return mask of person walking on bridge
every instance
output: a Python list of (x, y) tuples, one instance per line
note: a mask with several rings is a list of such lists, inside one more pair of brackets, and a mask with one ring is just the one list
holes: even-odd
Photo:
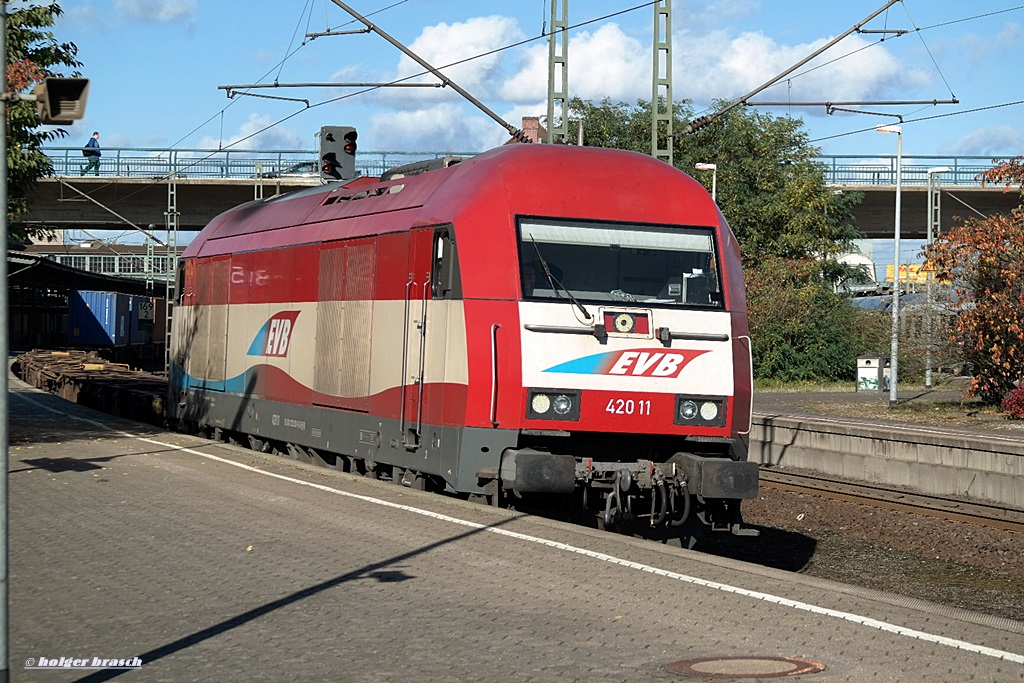
[(101, 154), (99, 140), (99, 132), (94, 132), (87, 144), (83, 149), (83, 155), (87, 157), (88, 161), (81, 171), (80, 175), (84, 176), (90, 170), (94, 171), (94, 175), (99, 176), (99, 170), (100, 160)]

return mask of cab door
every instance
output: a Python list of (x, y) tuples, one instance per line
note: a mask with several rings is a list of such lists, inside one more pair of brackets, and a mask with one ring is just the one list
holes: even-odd
[(413, 230), (410, 243), (410, 270), (406, 301), (404, 355), (406, 384), (403, 405), (405, 442), (408, 448), (434, 447), (424, 443), (424, 425), (438, 425), (444, 422), (446, 366), (449, 355), (449, 328), (453, 309), (452, 296), (457, 277), (452, 229), (451, 224)]
[(411, 449), (418, 448), (421, 442), (424, 395), (426, 381), (428, 342), (428, 330), (431, 323), (428, 316), (431, 293), (433, 243), (433, 228), (421, 228), (412, 231), (410, 237), (408, 281), (405, 288), (404, 307), (403, 354), (402, 360), (403, 396), (400, 417), (405, 447)]

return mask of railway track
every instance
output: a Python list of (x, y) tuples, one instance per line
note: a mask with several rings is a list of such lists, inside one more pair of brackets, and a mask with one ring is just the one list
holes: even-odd
[[(71, 401), (84, 404), (102, 411), (156, 424), (163, 423), (163, 400), (166, 393), (166, 378), (130, 370), (122, 364), (108, 362), (91, 352), (34, 351), (18, 357), (19, 374), (27, 382)], [(760, 472), (760, 484), (778, 489), (821, 496), (839, 500), (1017, 532), (1024, 532), (1024, 510), (998, 505), (916, 493), (876, 484), (837, 479), (814, 473), (762, 468)]]
[(786, 472), (761, 468), (760, 481), (762, 485), (782, 490), (821, 496), (832, 499), (957, 521), (1003, 530), (1024, 532), (1024, 510), (1005, 506), (966, 501), (961, 499), (915, 493), (900, 489), (867, 483), (861, 483), (836, 479), (813, 473)]
[(94, 351), (71, 350), (67, 351), (33, 350), (16, 357), (13, 372), (27, 383), (71, 401), (108, 413), (160, 426), (164, 421), (164, 407), (167, 390), (167, 378), (132, 369), (127, 364), (111, 362)]

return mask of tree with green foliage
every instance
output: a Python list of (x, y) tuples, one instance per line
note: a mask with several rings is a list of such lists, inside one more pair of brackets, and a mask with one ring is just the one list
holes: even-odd
[[(739, 242), (744, 263), (751, 334), (754, 341), (754, 369), (758, 380), (811, 381), (854, 379), (857, 356), (889, 339), (878, 334), (878, 314), (855, 310), (845, 298), (835, 295), (831, 284), (851, 272), (833, 258), (850, 250), (852, 241), (860, 236), (854, 224), (852, 209), (862, 198), (861, 193), (837, 194), (825, 185), (824, 167), (814, 161), (820, 150), (811, 146), (799, 120), (762, 114), (750, 109), (733, 109), (697, 133), (675, 138), (674, 165), (709, 185), (712, 178), (694, 171), (696, 162), (717, 164), (717, 201)], [(607, 99), (597, 103), (574, 99), (570, 103), (570, 122), (582, 121), (587, 145), (619, 148), (650, 154), (651, 107), (644, 100), (632, 105)], [(693, 114), (688, 102), (675, 105), (673, 130), (682, 130)]]
[(888, 340), (888, 329), (875, 320), (880, 314), (854, 309), (848, 299), (836, 295), (820, 276), (820, 265), (814, 260), (784, 259), (776, 256), (763, 259), (758, 266), (746, 271), (747, 300), (756, 376), (760, 379), (781, 382), (836, 381), (852, 379), (855, 374), (857, 356)]
[[(777, 117), (737, 107), (694, 134), (674, 138), (674, 166), (693, 176), (696, 162), (717, 164), (717, 201), (739, 241), (746, 267), (755, 266), (764, 258), (814, 259), (821, 264), (823, 277), (831, 279), (844, 270), (828, 258), (850, 251), (852, 240), (861, 237), (854, 224), (853, 209), (863, 198), (861, 193), (838, 194), (826, 186), (823, 166), (814, 160), (821, 150), (810, 145), (800, 119)], [(650, 104), (642, 100), (633, 105), (608, 99), (595, 103), (574, 98), (569, 103), (571, 126), (582, 120), (586, 145), (625, 149), (650, 154)], [(681, 130), (694, 115), (687, 101), (674, 105), (674, 130)], [(696, 174), (700, 181), (710, 183), (711, 178)]]
[[(27, 93), (46, 77), (77, 77), (81, 75), (76, 69), (82, 65), (76, 58), (78, 48), (72, 43), (59, 43), (49, 29), (63, 12), (57, 2), (44, 5), (33, 5), (12, 11), (7, 15), (6, 36), (6, 71), (8, 92)], [(8, 184), (8, 239), (21, 240), (31, 236), (43, 236), (47, 231), (16, 224), (28, 213), (27, 195), (38, 179), (53, 174), (52, 164), (41, 149), (44, 144), (67, 136), (67, 131), (58, 128), (42, 130), (34, 101), (7, 104)]]

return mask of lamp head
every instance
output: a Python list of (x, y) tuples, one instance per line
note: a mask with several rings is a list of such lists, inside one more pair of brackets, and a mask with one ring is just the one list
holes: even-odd
[(902, 127), (895, 125), (887, 125), (875, 127), (877, 132), (902, 134)]
[(713, 163), (697, 163), (694, 167), (698, 170), (711, 170), (713, 171), (717, 169), (717, 165)]

